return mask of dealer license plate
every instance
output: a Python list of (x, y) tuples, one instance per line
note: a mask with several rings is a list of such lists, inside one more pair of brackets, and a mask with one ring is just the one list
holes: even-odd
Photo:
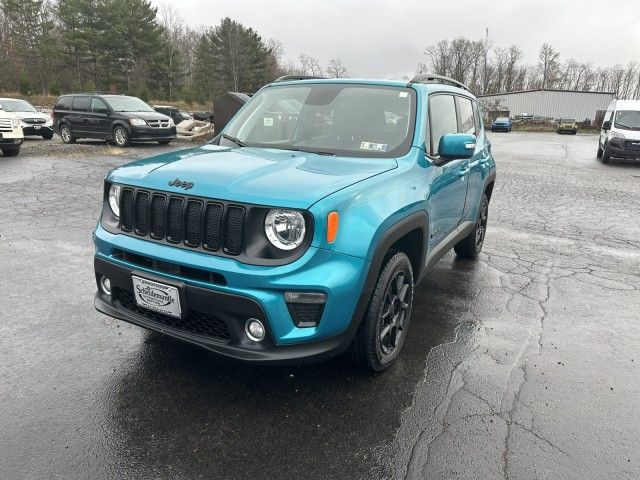
[(132, 276), (134, 291), (136, 302), (141, 307), (167, 315), (180, 318), (181, 316), (181, 309), (179, 291), (176, 287), (174, 287), (136, 276)]

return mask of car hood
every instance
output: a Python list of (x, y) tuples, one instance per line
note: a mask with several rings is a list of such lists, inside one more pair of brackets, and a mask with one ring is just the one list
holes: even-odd
[(38, 112), (10, 112), (12, 113), (18, 118), (22, 120), (25, 119), (41, 119), (48, 120), (52, 117), (49, 115)]
[[(113, 171), (107, 177), (107, 181), (152, 189), (238, 202), (306, 209), (319, 200), (337, 191), (378, 174), (397, 168), (396, 159), (384, 158), (374, 159), (325, 156), (311, 153), (259, 148), (241, 148), (233, 149), (211, 145), (205, 145), (197, 148), (173, 152), (128, 164)], [(170, 184), (177, 179), (193, 186), (187, 189)]]
[(640, 131), (638, 130), (632, 130), (616, 129), (615, 131), (624, 135), (624, 139), (627, 140), (636, 141), (640, 141)]
[(116, 112), (121, 115), (127, 118), (135, 118), (142, 119), (146, 121), (153, 120), (169, 120), (169, 116), (154, 111), (152, 112)]

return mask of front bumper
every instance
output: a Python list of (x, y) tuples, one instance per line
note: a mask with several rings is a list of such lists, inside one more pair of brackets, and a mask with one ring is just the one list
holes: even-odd
[(175, 139), (176, 135), (176, 127), (159, 128), (144, 126), (131, 126), (131, 137), (132, 141), (166, 141)]
[[(113, 293), (111, 297), (100, 292), (96, 294), (95, 305), (98, 310), (106, 314), (146, 328), (157, 331), (230, 357), (252, 362), (283, 363), (321, 360), (339, 354), (349, 346), (362, 316), (362, 308), (369, 300), (362, 292), (369, 263), (362, 259), (311, 247), (300, 259), (288, 265), (269, 267), (241, 264), (234, 259), (198, 252), (193, 252), (122, 235), (114, 235), (98, 227), (95, 234), (96, 251), (95, 268), (97, 281), (102, 274), (111, 278)], [(189, 326), (177, 328), (139, 308), (132, 308), (130, 298), (119, 299), (119, 291), (133, 292), (131, 277), (134, 273), (139, 276), (178, 287), (184, 298), (187, 316), (205, 314), (221, 319), (228, 327), (228, 335), (216, 336), (194, 332)], [(319, 324), (313, 327), (297, 327), (284, 297), (284, 291), (304, 291), (325, 293), (326, 299)], [(125, 261), (116, 254), (120, 251), (128, 251), (169, 264), (187, 268), (173, 274)], [(251, 342), (243, 332), (247, 318), (257, 318), (265, 324), (267, 336), (261, 343)], [(189, 269), (203, 269), (215, 275), (218, 280), (214, 283), (180, 274)]]
[(640, 158), (640, 140), (624, 140), (613, 138), (609, 143), (610, 152), (611, 156), (622, 158), (626, 158), (631, 159)]
[(25, 136), (35, 136), (52, 135), (54, 132), (53, 126), (37, 125), (30, 125), (22, 128), (23, 132)]
[(24, 140), (22, 133), (12, 132), (0, 132), (0, 147), (6, 150), (15, 149), (19, 148), (23, 144)]

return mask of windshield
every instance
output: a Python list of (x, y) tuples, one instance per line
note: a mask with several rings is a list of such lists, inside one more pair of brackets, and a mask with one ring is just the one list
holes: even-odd
[(617, 128), (631, 130), (640, 130), (640, 111), (617, 111), (615, 118), (615, 127)]
[(569, 118), (564, 118), (560, 120), (560, 123), (565, 124), (571, 124), (575, 123), (575, 119)]
[(508, 122), (509, 120), (508, 118), (504, 117), (498, 117), (496, 120), (496, 122)]
[(115, 112), (151, 112), (155, 111), (151, 107), (141, 100), (135, 97), (120, 96), (116, 97), (102, 97)]
[(32, 105), (27, 102), (23, 100), (17, 99), (0, 99), (0, 105), (2, 105), (2, 109), (8, 112), (38, 112)]
[(306, 84), (268, 87), (260, 91), (228, 125), (221, 140), (222, 145), (237, 145), (307, 151), (323, 154), (362, 157), (393, 157), (407, 154), (412, 142), (415, 120), (416, 101), (415, 91), (411, 88), (344, 84)]

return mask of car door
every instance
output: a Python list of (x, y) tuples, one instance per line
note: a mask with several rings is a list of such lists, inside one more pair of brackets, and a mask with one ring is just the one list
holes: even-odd
[(92, 136), (99, 138), (110, 138), (110, 110), (103, 100), (96, 97), (91, 97), (90, 111), (87, 118), (88, 129)]
[(88, 124), (86, 118), (90, 108), (90, 96), (76, 96), (73, 98), (72, 111), (68, 117), (73, 132), (76, 137), (78, 134), (85, 135), (88, 131)]
[(489, 160), (491, 159), (490, 144), (485, 135), (479, 108), (476, 101), (466, 97), (458, 96), (456, 99), (458, 110), (460, 129), (460, 133), (464, 133), (473, 134), (476, 138), (476, 146), (473, 157), (468, 160), (469, 170), (467, 184), (468, 182), (467, 194), (463, 213), (462, 217), (463, 221), (475, 221), (484, 188), (484, 182), (490, 170)]
[(458, 227), (463, 214), (467, 191), (469, 167), (466, 159), (446, 161), (440, 158), (438, 150), (440, 139), (443, 135), (459, 132), (459, 124), (455, 96), (447, 93), (434, 93), (429, 96), (429, 157), (436, 167), (435, 177), (432, 182), (431, 189), (427, 203), (431, 227), (431, 247), (437, 245)]

